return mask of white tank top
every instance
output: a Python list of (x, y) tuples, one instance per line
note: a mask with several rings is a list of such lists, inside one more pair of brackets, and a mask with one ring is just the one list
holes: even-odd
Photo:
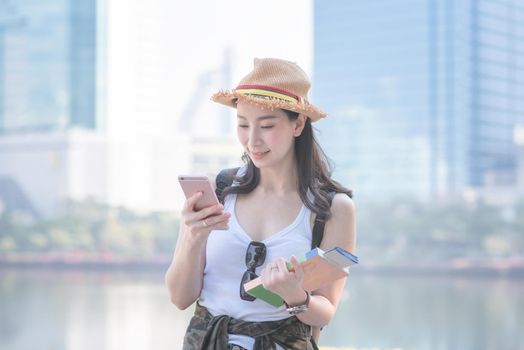
[[(252, 240), (246, 231), (240, 226), (235, 213), (236, 194), (227, 195), (224, 205), (224, 211), (231, 213), (228, 231), (216, 230), (211, 232), (208, 239), (206, 249), (206, 265), (204, 269), (203, 286), (199, 299), (199, 303), (207, 308), (213, 316), (226, 314), (234, 318), (249, 321), (269, 321), (278, 320), (290, 317), (284, 306), (277, 308), (257, 299), (252, 302), (240, 299), (240, 281), (247, 268), (245, 264), (245, 256), (248, 245)], [(303, 204), (300, 212), (291, 224), (262, 241), (266, 246), (267, 253), (264, 264), (255, 270), (258, 276), (264, 267), (275, 258), (282, 257), (288, 260), (293, 255), (299, 256), (310, 250), (312, 232), (310, 222), (311, 211)], [(246, 336), (230, 335), (229, 341), (249, 349), (253, 347), (254, 339)], [(239, 173), (245, 169), (241, 168)]]

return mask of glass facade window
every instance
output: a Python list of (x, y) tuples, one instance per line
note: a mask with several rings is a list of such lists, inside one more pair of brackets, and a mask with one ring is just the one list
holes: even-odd
[(354, 184), (357, 194), (375, 198), (398, 195), (411, 195), (426, 198), (448, 192), (458, 192), (467, 187), (484, 186), (488, 177), (493, 185), (499, 180), (506, 184), (515, 170), (515, 151), (511, 136), (516, 120), (524, 118), (522, 112), (524, 66), (524, 40), (519, 40), (524, 24), (524, 7), (517, 1), (491, 1), (477, 0), (459, 1), (431, 0), (423, 2), (403, 0), (394, 2), (395, 10), (387, 11), (394, 3), (388, 1), (350, 2), (340, 0), (331, 2), (328, 9), (319, 1), (315, 1), (315, 60), (313, 100), (331, 114), (330, 120), (319, 123), (321, 141), (338, 166), (334, 174), (350, 186)]
[(12, 2), (22, 23), (15, 28), (8, 28), (2, 31), (4, 41), (0, 40), (0, 54), (1, 58), (0, 83), (3, 88), (3, 101), (10, 101), (0, 109), (0, 132), (17, 132), (53, 129), (64, 129), (73, 127), (96, 128), (96, 52), (96, 0), (75, 1), (71, 0), (26, 0)]

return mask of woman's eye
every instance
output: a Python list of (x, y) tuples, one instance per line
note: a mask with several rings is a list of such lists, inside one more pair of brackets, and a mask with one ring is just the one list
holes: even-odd
[[(261, 126), (262, 129), (270, 129), (274, 127), (274, 125), (269, 125), (271, 126)], [(249, 126), (247, 125), (238, 125), (239, 128), (249, 128)]]

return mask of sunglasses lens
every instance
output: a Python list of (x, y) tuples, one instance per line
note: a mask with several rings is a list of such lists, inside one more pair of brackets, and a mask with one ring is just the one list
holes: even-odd
[(246, 255), (245, 259), (246, 261), (246, 266), (250, 268), (254, 265), (254, 256), (253, 252), (252, 252), (248, 249), (247, 253), (246, 251)]
[(254, 272), (247, 270), (242, 277), (240, 288), (240, 298), (243, 300), (250, 301), (254, 301), (256, 298), (247, 293), (244, 288), (244, 284), (258, 277)]
[(266, 257), (266, 247), (263, 243), (259, 242), (251, 242), (247, 248), (245, 260), (246, 266), (250, 269), (261, 266), (264, 262)]

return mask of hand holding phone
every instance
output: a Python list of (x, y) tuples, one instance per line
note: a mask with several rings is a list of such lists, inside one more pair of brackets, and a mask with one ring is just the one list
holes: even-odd
[(198, 176), (180, 175), (178, 178), (180, 184), (186, 197), (186, 199), (192, 196), (198, 192), (202, 192), (203, 194), (194, 205), (194, 210), (196, 211), (219, 204), (219, 201), (211, 184), (207, 176)]

